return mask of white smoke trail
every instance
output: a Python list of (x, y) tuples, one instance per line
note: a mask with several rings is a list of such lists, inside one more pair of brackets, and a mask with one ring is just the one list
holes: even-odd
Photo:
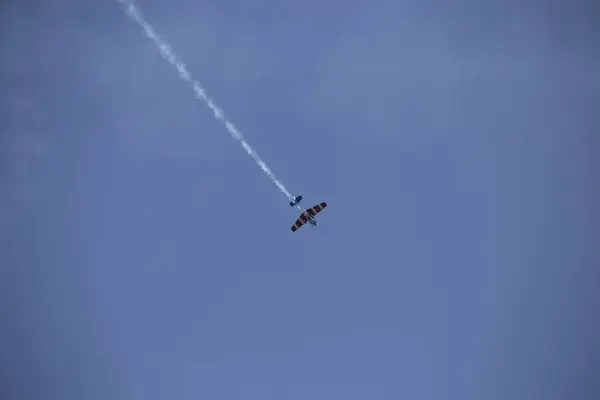
[(292, 196), (282, 183), (278, 180), (274, 174), (256, 152), (244, 139), (242, 135), (234, 125), (226, 119), (223, 112), (207, 94), (204, 88), (196, 81), (191, 76), (186, 66), (172, 51), (168, 43), (161, 39), (150, 24), (142, 17), (141, 12), (135, 5), (128, 0), (116, 0), (125, 7), (125, 10), (130, 19), (138, 24), (143, 29), (145, 34), (159, 49), (162, 57), (177, 69), (181, 79), (191, 84), (195, 92), (197, 98), (203, 100), (213, 113), (216, 118), (225, 124), (227, 130), (233, 138), (237, 140), (248, 154), (253, 158), (258, 165), (267, 175), (276, 186), (291, 200)]

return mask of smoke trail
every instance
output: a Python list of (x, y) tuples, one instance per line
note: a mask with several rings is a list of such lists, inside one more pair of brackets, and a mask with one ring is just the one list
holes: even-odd
[(150, 24), (144, 20), (139, 9), (132, 3), (128, 0), (116, 0), (124, 6), (127, 14), (132, 21), (137, 23), (143, 29), (145, 34), (159, 49), (162, 57), (177, 69), (181, 79), (191, 84), (195, 92), (197, 98), (203, 100), (207, 106), (211, 109), (215, 117), (219, 120), (224, 123), (227, 130), (233, 138), (237, 140), (248, 154), (253, 158), (258, 165), (267, 175), (276, 186), (291, 200), (292, 196), (282, 183), (278, 180), (274, 174), (256, 152), (244, 139), (242, 135), (234, 125), (226, 119), (223, 112), (207, 94), (204, 88), (196, 81), (191, 76), (185, 64), (173, 53), (169, 44), (162, 40), (154, 30)]

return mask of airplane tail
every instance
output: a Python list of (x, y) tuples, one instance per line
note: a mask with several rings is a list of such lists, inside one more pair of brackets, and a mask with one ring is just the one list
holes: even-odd
[(299, 204), (300, 202), (303, 198), (302, 194), (299, 195), (294, 197), (292, 197), (292, 201), (288, 204), (292, 207)]

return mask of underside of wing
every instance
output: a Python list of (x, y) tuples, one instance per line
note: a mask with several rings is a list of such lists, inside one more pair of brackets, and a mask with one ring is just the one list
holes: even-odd
[(327, 203), (325, 202), (323, 202), (319, 204), (306, 210), (306, 211), (310, 216), (314, 216), (324, 209), (326, 206), (327, 208)]
[(302, 215), (296, 220), (295, 224), (291, 227), (291, 231), (294, 232), (300, 228), (302, 226), (308, 221), (308, 219), (304, 214), (300, 214)]

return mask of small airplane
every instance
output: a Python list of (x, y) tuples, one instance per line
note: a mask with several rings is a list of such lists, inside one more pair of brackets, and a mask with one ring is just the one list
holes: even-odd
[(316, 227), (318, 222), (314, 216), (326, 207), (327, 207), (327, 203), (323, 202), (312, 207), (307, 210), (302, 207), (298, 205), (302, 199), (302, 195), (298, 195), (297, 197), (292, 197), (292, 201), (288, 204), (292, 207), (296, 206), (302, 213), (295, 223), (291, 228), (291, 231), (294, 232), (306, 223), (310, 223), (311, 227)]

